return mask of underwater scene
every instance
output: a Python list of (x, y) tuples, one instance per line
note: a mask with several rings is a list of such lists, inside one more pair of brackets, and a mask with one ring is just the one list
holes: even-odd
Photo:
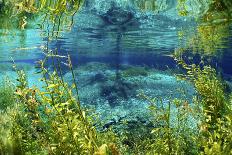
[(0, 0), (0, 148), (0, 155), (45, 155), (49, 154), (62, 155), (177, 155), (232, 155), (232, 0), (226, 0)]

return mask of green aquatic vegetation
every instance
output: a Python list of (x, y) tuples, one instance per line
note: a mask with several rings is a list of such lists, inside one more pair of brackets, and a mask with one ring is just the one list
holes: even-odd
[[(47, 153), (58, 154), (76, 152), (76, 153), (85, 154), (83, 153), (93, 154), (97, 146), (95, 140), (96, 137), (94, 129), (90, 126), (87, 118), (85, 112), (81, 110), (79, 101), (76, 100), (73, 95), (67, 84), (62, 82), (62, 80), (58, 78), (57, 72), (50, 73), (43, 67), (44, 65), (41, 60), (41, 68), (44, 75), (44, 80), (47, 85), (44, 92), (39, 90), (35, 88), (28, 88), (25, 82), (25, 75), (22, 71), (18, 71), (20, 85), (18, 86), (17, 93), (20, 102), (24, 104), (27, 111), (25, 118), (29, 118), (28, 121), (31, 121), (31, 126), (24, 129), (26, 131), (31, 129), (32, 133), (28, 133), (29, 135), (37, 133), (42, 144), (43, 143), (42, 147), (47, 148)], [(40, 104), (45, 110), (41, 115), (38, 109)], [(48, 120), (44, 121), (42, 118), (43, 114)], [(31, 151), (31, 149), (29, 149), (24, 152)], [(46, 74), (49, 76), (46, 79)], [(51, 120), (48, 118), (52, 118)]]
[(185, 53), (185, 51), (191, 51), (192, 54), (199, 54), (203, 57), (210, 57), (215, 56), (219, 57), (223, 54), (222, 51), (225, 48), (229, 45), (229, 41), (228, 39), (230, 35), (229, 31), (230, 23), (228, 22), (222, 22), (218, 23), (203, 23), (197, 26), (194, 34), (187, 34), (190, 33), (184, 30), (178, 32), (179, 42), (179, 43), (183, 46), (176, 49), (174, 55), (179, 54), (177, 55), (181, 55)]
[[(186, 74), (177, 75), (180, 79), (190, 81), (193, 85), (198, 95), (193, 96), (193, 104), (198, 107), (198, 111), (195, 114), (199, 116), (198, 129), (198, 133), (195, 139), (198, 146), (198, 153), (203, 154), (231, 154), (232, 152), (231, 145), (232, 141), (231, 136), (232, 131), (231, 128), (231, 105), (229, 95), (225, 90), (225, 85), (223, 81), (218, 74), (216, 70), (209, 66), (205, 66), (203, 61), (200, 62), (201, 66), (194, 64), (186, 64), (182, 57), (183, 53), (190, 50), (193, 51), (193, 54), (198, 53), (200, 54), (202, 58), (209, 56), (220, 56), (221, 54), (218, 49), (223, 49), (227, 44), (227, 39), (229, 36), (229, 27), (231, 19), (231, 9), (226, 8), (232, 4), (223, 5), (225, 2), (218, 0), (220, 1), (212, 1), (209, 8), (200, 20), (201, 24), (197, 28), (197, 32), (192, 36), (187, 36), (187, 44), (175, 50), (174, 57), (179, 64), (186, 72)], [(180, 41), (183, 41), (183, 34), (180, 38)]]
[(0, 154), (13, 154), (19, 152), (20, 155), (20, 151), (16, 150), (18, 149), (13, 147), (13, 143), (14, 141), (12, 140), (11, 131), (13, 128), (13, 124), (14, 120), (12, 118), (12, 114), (18, 113), (17, 112), (17, 108), (15, 107), (11, 107), (13, 108), (9, 108), (3, 112), (2, 110), (0, 113), (0, 146)]
[(202, 68), (194, 64), (188, 65), (182, 60), (178, 60), (179, 64), (187, 71), (187, 75), (182, 75), (181, 77), (192, 82), (198, 94), (198, 95), (194, 97), (194, 103), (201, 109), (199, 114), (200, 118), (198, 143), (201, 154), (232, 154), (232, 142), (231, 135), (232, 131), (231, 124), (231, 105), (229, 95), (225, 91), (224, 85), (222, 81), (217, 74), (215, 70), (209, 66), (205, 66)]
[(149, 72), (145, 67), (129, 67), (129, 68), (122, 71), (122, 75), (125, 77), (141, 76), (148, 76)]
[(232, 11), (232, 2), (227, 0), (185, 0), (177, 0), (177, 4), (176, 8), (178, 11), (179, 16), (191, 16), (198, 20), (201, 20), (205, 22), (208, 21), (212, 20), (220, 16), (224, 18), (221, 18), (222, 21), (229, 20), (230, 20)]
[[(43, 90), (36, 87), (29, 87), (27, 81), (26, 74), (15, 66), (16, 71), (18, 74), (18, 83), (17, 88), (5, 86), (0, 87), (0, 102), (4, 109), (1, 113), (0, 118), (0, 135), (0, 154), (86, 154), (105, 155), (110, 154), (117, 155), (121, 153), (128, 154), (232, 154), (232, 118), (231, 114), (232, 110), (231, 106), (232, 100), (224, 90), (224, 84), (214, 69), (209, 66), (202, 68), (196, 65), (188, 65), (181, 59), (176, 61), (185, 69), (187, 74), (178, 75), (183, 79), (189, 81), (194, 85), (197, 95), (193, 97), (193, 104), (186, 98), (170, 98), (165, 102), (161, 99), (146, 99), (151, 102), (150, 109), (154, 119), (152, 126), (153, 130), (143, 124), (136, 122), (132, 123), (132, 127), (123, 133), (119, 132), (116, 135), (112, 130), (100, 132), (96, 130), (94, 125), (96, 122), (86, 109), (82, 108), (79, 98), (78, 91), (71, 63), (70, 57), (60, 56), (53, 52), (49, 54), (45, 52), (46, 58), (39, 62), (39, 73), (43, 76), (40, 80), (45, 84)], [(36, 16), (42, 17), (43, 21), (40, 26), (44, 29), (44, 23), (52, 23), (52, 33), (46, 32), (46, 36), (51, 37), (56, 37), (62, 26), (72, 26), (73, 22), (73, 16), (79, 8), (82, 1), (61, 0), (55, 1), (48, 0), (34, 1), (23, 0), (23, 1), (14, 0), (10, 1), (1, 1), (1, 12), (4, 17), (1, 21), (9, 21), (8, 17), (17, 23), (17, 27), (24, 29), (28, 27), (30, 19)], [(212, 4), (215, 9), (210, 9), (203, 19), (210, 23), (200, 25), (197, 29), (197, 35), (190, 39), (191, 46), (188, 47), (204, 53), (208, 55), (215, 55), (215, 50), (222, 45), (228, 29), (228, 24), (223, 20), (216, 20), (211, 16), (216, 12), (221, 12), (215, 16), (222, 18), (229, 17), (229, 14), (224, 15), (223, 7), (231, 5), (226, 1), (215, 0)], [(121, 72), (123, 76), (146, 76), (150, 73), (143, 67), (132, 67)], [(70, 69), (72, 76), (72, 84), (66, 83), (63, 78), (59, 58), (67, 59), (67, 65)], [(143, 10), (159, 10), (157, 1), (151, 0), (146, 1), (137, 1), (139, 7)], [(185, 0), (178, 1), (180, 15), (188, 15), (187, 8), (185, 8)], [(48, 58), (53, 59), (53, 66), (54, 70), (49, 72), (45, 67)], [(180, 58), (185, 49), (181, 48), (175, 51)], [(10, 23), (5, 22), (1, 22), (1, 27), (10, 28)], [(127, 122), (123, 122), (127, 128), (128, 126)], [(57, 59), (58, 64), (55, 63), (54, 59)], [(196, 123), (199, 126), (192, 126)], [(95, 70), (96, 66), (91, 70)]]
[(0, 2), (0, 27), (4, 30), (3, 34), (6, 35), (14, 29), (21, 29), (21, 30), (25, 29), (31, 25), (33, 26), (32, 22), (36, 23), (44, 30), (50, 31), (49, 36), (50, 38), (57, 37), (61, 31), (68, 30), (72, 27), (74, 20), (74, 16), (80, 8), (84, 1), (85, 0), (5, 0)]
[(180, 60), (179, 63), (180, 64), (187, 70), (187, 75), (183, 75), (182, 78), (186, 79), (192, 82), (193, 83), (196, 90), (200, 96), (201, 98), (201, 105), (203, 106), (204, 112), (211, 116), (211, 120), (212, 122), (216, 121), (216, 119), (221, 117), (226, 109), (226, 93), (225, 93), (223, 84), (219, 77), (217, 75), (215, 70), (209, 66), (204, 66), (203, 70), (198, 66), (194, 64), (192, 65), (188, 65), (182, 60)]
[(218, 118), (213, 131), (210, 131), (207, 129), (212, 127), (210, 126), (205, 124), (202, 128), (203, 131), (201, 133), (202, 137), (199, 138), (200, 143), (199, 144), (201, 149), (202, 149), (201, 153), (204, 154), (202, 153), (209, 155), (214, 154), (212, 155), (223, 154), (231, 154), (232, 152), (232, 129), (231, 131), (232, 125), (231, 121), (232, 119), (231, 114), (226, 114), (228, 115), (224, 115), (222, 118)]
[(199, 53), (203, 55), (209, 56), (220, 55), (220, 54), (218, 51), (219, 47), (221, 49), (225, 47), (226, 47), (228, 41), (227, 40), (228, 36), (229, 38), (229, 23), (222, 23), (218, 24), (213, 24), (205, 25), (201, 25), (197, 27), (197, 31), (196, 35), (189, 39), (188, 44), (189, 44), (189, 48), (193, 50), (194, 53)]
[(142, 11), (151, 11), (155, 13), (158, 13), (162, 11), (165, 11), (171, 7), (168, 1), (164, 0), (165, 1), (153, 0), (132, 0), (133, 4)]
[[(192, 103), (186, 97), (171, 98), (164, 102), (162, 98), (157, 98), (151, 99), (143, 95), (151, 104), (150, 109), (154, 117), (154, 128), (151, 133), (153, 136), (154, 140), (146, 146), (146, 151), (150, 154), (232, 154), (232, 130), (231, 121), (232, 117), (231, 112), (231, 99), (224, 89), (224, 84), (221, 78), (217, 74), (215, 70), (209, 66), (201, 67), (194, 64), (190, 65), (186, 64), (182, 59), (178, 58), (177, 62), (186, 70), (186, 74), (176, 75), (182, 80), (186, 80), (192, 83), (198, 95), (193, 96)], [(185, 94), (184, 92), (180, 94)]]
[(205, 14), (203, 16), (203, 20), (208, 21), (216, 18), (220, 16), (220, 17), (224, 17), (220, 19), (225, 20), (231, 20), (232, 8), (231, 10), (232, 6), (232, 2), (231, 1), (223, 0), (212, 0), (209, 2), (211, 2), (209, 6), (209, 8)]
[[(153, 121), (154, 127), (151, 133), (153, 139), (149, 145), (148, 144), (146, 150), (148, 154), (197, 154), (198, 148), (197, 143), (194, 138), (197, 134), (197, 129), (196, 124), (197, 118), (192, 115), (194, 115), (195, 107), (191, 106), (189, 102), (185, 96), (178, 98), (171, 98), (165, 101), (162, 97), (158, 98), (158, 97), (152, 99), (144, 95), (141, 95), (150, 102), (149, 108), (153, 117)], [(195, 126), (194, 124), (195, 121)]]
[[(24, 29), (28, 23), (27, 21), (29, 18), (33, 18), (33, 14), (35, 14), (37, 10), (36, 9), (34, 6), (35, 1), (34, 0), (30, 1), (26, 0), (5, 0), (1, 2), (1, 28), (8, 29), (15, 28), (19, 28)], [(12, 20), (9, 20), (10, 19)]]
[[(88, 111), (82, 108), (79, 100), (77, 87), (75, 83), (75, 79), (71, 63), (69, 55), (67, 58), (69, 69), (70, 67), (73, 77), (73, 83), (70, 85), (63, 81), (63, 78), (58, 75), (59, 65), (57, 65), (54, 71), (50, 72), (44, 67), (47, 59), (47, 56), (44, 61), (39, 61), (40, 74), (44, 75), (41, 79), (45, 85), (43, 91), (35, 87), (28, 87), (27, 78), (23, 70), (18, 70), (14, 64), (15, 71), (18, 73), (18, 84), (15, 93), (11, 95), (16, 98), (15, 110), (10, 111), (2, 116), (10, 116), (9, 122), (10, 126), (5, 128), (7, 123), (1, 125), (0, 129), (7, 133), (6, 137), (1, 138), (0, 144), (1, 152), (23, 154), (80, 154), (98, 154), (104, 150), (108, 149), (106, 154), (111, 153), (117, 155), (117, 147), (109, 137), (104, 136), (100, 137), (101, 134), (97, 132), (94, 126), (92, 118), (88, 115)], [(57, 55), (51, 55), (48, 57), (60, 57)], [(99, 154), (104, 155), (104, 152)], [(105, 143), (110, 141), (112, 143)]]
[(7, 79), (9, 78), (5, 78), (5, 79), (0, 80), (4, 82), (0, 84), (0, 111), (4, 111), (8, 108), (11, 108), (15, 103), (14, 93), (14, 89), (15, 89), (13, 84), (10, 82), (11, 81)]
[(177, 8), (179, 17), (180, 16), (187, 16), (188, 14), (186, 3), (187, 0), (178, 0), (177, 3)]
[[(230, 29), (232, 10), (231, 11), (232, 5), (232, 3), (228, 1), (220, 0), (210, 0), (206, 1), (202, 4), (202, 2), (198, 2), (198, 0), (196, 0), (196, 4), (202, 5), (204, 9), (200, 12), (203, 12), (198, 16), (194, 15), (194, 16), (198, 22), (198, 26), (194, 29), (193, 28), (194, 33), (188, 32), (190, 30), (181, 30), (178, 34), (181, 45), (184, 41), (184, 48), (189, 51), (190, 49), (194, 54), (196, 53), (200, 54), (203, 56), (221, 56), (222, 52), (221, 48), (222, 49), (227, 47), (229, 43)], [(184, 8), (189, 7), (189, 3), (188, 5), (185, 0), (184, 1), (180, 1), (184, 3)]]
[(155, 11), (156, 10), (158, 6), (156, 6), (156, 0), (138, 0), (140, 1), (136, 0), (138, 1), (135, 0), (134, 2), (138, 8), (140, 8), (142, 10), (146, 10)]
[[(40, 80), (45, 84), (43, 90), (41, 90), (36, 87), (28, 87), (27, 78), (23, 70), (20, 70), (14, 65), (15, 70), (18, 75), (18, 84), (14, 95), (16, 98), (17, 108), (14, 112), (10, 113), (12, 126), (4, 130), (9, 132), (8, 137), (10, 142), (8, 147), (5, 142), (0, 144), (1, 151), (5, 151), (6, 146), (9, 150), (7, 151), (19, 154), (33, 153), (40, 154), (76, 154), (101, 154), (99, 155), (113, 154), (117, 155), (119, 151), (115, 143), (114, 134), (109, 132), (102, 134), (96, 131), (95, 127), (93, 125), (93, 117), (90, 116), (87, 109), (82, 108), (78, 95), (78, 91), (75, 80), (70, 57), (59, 56), (52, 54), (48, 54), (46, 58), (38, 62), (40, 71), (37, 72), (43, 75)], [(59, 57), (67, 58), (68, 66), (69, 67), (73, 77), (73, 83), (70, 85), (64, 81), (63, 77), (58, 75), (60, 67)], [(54, 71), (49, 71), (45, 67), (46, 62), (48, 57), (58, 60), (58, 64), (54, 64), (55, 68)]]

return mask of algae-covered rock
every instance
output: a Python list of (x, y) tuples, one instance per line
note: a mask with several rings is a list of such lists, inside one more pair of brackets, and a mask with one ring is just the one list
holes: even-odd
[(136, 76), (148, 76), (149, 72), (146, 68), (142, 67), (131, 67), (127, 69), (122, 71), (122, 75), (125, 77)]
[(86, 64), (79, 67), (79, 70), (88, 71), (89, 72), (104, 71), (108, 69), (109, 69), (109, 65), (105, 64), (106, 63), (94, 62), (90, 62)]

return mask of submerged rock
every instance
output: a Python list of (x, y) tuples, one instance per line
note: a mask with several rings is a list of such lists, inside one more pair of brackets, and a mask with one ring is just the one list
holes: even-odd
[(128, 68), (122, 71), (122, 75), (125, 77), (140, 76), (148, 76), (149, 72), (146, 68), (142, 67), (132, 67)]
[(120, 7), (117, 7), (115, 3), (112, 3), (111, 7), (105, 14), (101, 15), (102, 19), (106, 22), (104, 23), (115, 25), (123, 25), (128, 23), (132, 20), (133, 16), (133, 13), (129, 11), (121, 9)]
[[(165, 101), (170, 98), (171, 93), (173, 98), (182, 96), (183, 94), (177, 89), (185, 87), (186, 91), (186, 97), (191, 97), (195, 93), (193, 87), (188, 83), (179, 81), (169, 72), (164, 72), (149, 68), (138, 67), (127, 65), (121, 67), (116, 71), (114, 67), (110, 68), (110, 67), (100, 63), (94, 63), (94, 65), (92, 63), (84, 65), (78, 68), (74, 71), (77, 75), (78, 86), (82, 105), (91, 105), (99, 115), (100, 118), (108, 127), (116, 122), (111, 120), (116, 120), (118, 126), (119, 118), (124, 118), (123, 120), (133, 121), (147, 124), (146, 120), (148, 120), (143, 118), (148, 118), (149, 112), (148, 107), (150, 103), (139, 96), (141, 93), (151, 98), (157, 97), (161, 97)], [(71, 75), (72, 74), (68, 73), (65, 75), (65, 79), (71, 82)], [(127, 71), (130, 70), (134, 70), (129, 74), (127, 76), (123, 76), (123, 72)], [(136, 70), (141, 70), (137, 72)]]
[(101, 90), (101, 94), (100, 95), (105, 98), (109, 102), (110, 106), (116, 106), (120, 100), (122, 100), (127, 101), (130, 97), (135, 96), (134, 89), (133, 90), (134, 86), (132, 84), (123, 82), (111, 82), (113, 81), (106, 83), (105, 85), (101, 85), (100, 90)]

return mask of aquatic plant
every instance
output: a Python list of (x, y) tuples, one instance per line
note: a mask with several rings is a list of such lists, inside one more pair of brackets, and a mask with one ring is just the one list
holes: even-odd
[(184, 87), (183, 89), (177, 90), (175, 91), (180, 91), (182, 93), (182, 97), (176, 98), (171, 97), (166, 99), (167, 98), (160, 97), (150, 98), (142, 93), (141, 96), (147, 100), (150, 104), (149, 108), (153, 117), (153, 129), (151, 133), (153, 140), (150, 141), (149, 145), (146, 145), (146, 150), (148, 154), (197, 154), (198, 150), (197, 142), (195, 141), (194, 137), (197, 136), (197, 128), (196, 123), (199, 118), (194, 116), (194, 112), (197, 110), (189, 102), (185, 95), (186, 91), (185, 93)]
[[(228, 30), (228, 26), (226, 22), (211, 20), (212, 11), (220, 11), (218, 17), (230, 17), (230, 3), (224, 0), (214, 0), (210, 6), (215, 9), (209, 9), (202, 19), (210, 23), (214, 23), (216, 25), (200, 25), (198, 28), (198, 33), (192, 42), (195, 45), (176, 50), (175, 57), (180, 66), (187, 72), (177, 76), (192, 83), (197, 93), (193, 98), (192, 103), (185, 97), (162, 99), (157, 98), (151, 99), (145, 97), (150, 103), (150, 108), (153, 119), (153, 123), (146, 126), (138, 122), (122, 122), (125, 128), (122, 132), (109, 129), (106, 131), (99, 131), (95, 129), (97, 121), (90, 115), (89, 110), (82, 107), (79, 98), (78, 90), (70, 56), (62, 56), (58, 55), (58, 51), (50, 51), (47, 46), (44, 53), (46, 58), (38, 62), (38, 73), (42, 75), (41, 81), (44, 85), (43, 89), (28, 86), (27, 79), (25, 72), (19, 69), (14, 65), (15, 70), (18, 75), (18, 83), (16, 89), (12, 86), (8, 87), (8, 83), (4, 84), (0, 89), (0, 100), (2, 111), (0, 117), (0, 138), (0, 154), (86, 154), (105, 155), (110, 154), (117, 155), (121, 153), (132, 154), (232, 154), (232, 99), (231, 94), (227, 94), (224, 89), (224, 85), (222, 80), (218, 75), (215, 69), (209, 66), (199, 66), (195, 64), (189, 64), (185, 63), (181, 56), (186, 49), (193, 48), (197, 45), (197, 50), (203, 50), (205, 54), (213, 55), (216, 48), (222, 44), (225, 34), (224, 29)], [(52, 22), (52, 33), (46, 32), (47, 37), (57, 37), (57, 34), (60, 29), (62, 19), (67, 18), (71, 19), (69, 24), (72, 25), (73, 17), (83, 1), (59, 0), (60, 1), (43, 0), (39, 1), (17, 0), (8, 1), (1, 1), (1, 13), (5, 16), (1, 20), (5, 20), (9, 17), (17, 22), (18, 28), (25, 29), (28, 25), (28, 18), (32, 18), (35, 16), (42, 16), (43, 22), (40, 26), (44, 28), (44, 23)], [(122, 71), (123, 76), (148, 76), (147, 70), (141, 67), (127, 69)], [(68, 61), (63, 63), (68, 66), (72, 75), (72, 83), (69, 84), (63, 79), (60, 58)], [(150, 1), (137, 1), (139, 7), (143, 9), (152, 10), (157, 9), (157, 1), (152, 0)], [(178, 0), (179, 15), (188, 16), (188, 11), (185, 5), (185, 0)], [(52, 59), (52, 66), (53, 70), (45, 67), (48, 59)], [(224, 7), (228, 13), (224, 16), (222, 16)], [(2, 26), (8, 28), (9, 24), (5, 22)], [(183, 90), (179, 94), (185, 94)]]
[[(198, 26), (194, 29), (190, 30), (195, 32), (193, 33), (189, 33), (188, 30), (181, 30), (178, 35), (181, 42), (186, 41), (183, 45), (186, 51), (191, 50), (195, 54), (201, 54), (201, 56), (221, 56), (222, 52), (221, 50), (227, 47), (229, 40), (228, 40), (230, 33), (231, 16), (232, 12), (231, 7), (232, 9), (232, 3), (228, 1), (222, 0), (207, 0), (203, 2), (196, 0), (192, 2), (184, 0), (180, 0), (182, 8), (187, 8), (187, 12), (190, 14), (185, 16), (193, 16), (198, 22)], [(197, 4), (198, 5), (202, 6), (199, 15), (194, 15)], [(193, 7), (192, 10), (189, 8)]]
[[(58, 72), (59, 66), (52, 72), (50, 72), (44, 67), (47, 59), (39, 61), (40, 73), (43, 75), (42, 80), (45, 85), (43, 91), (35, 87), (29, 87), (27, 81), (26, 75), (23, 70), (18, 70), (15, 64), (14, 67), (18, 75), (18, 83), (16, 91), (12, 96), (16, 97), (16, 102), (15, 106), (16, 109), (8, 113), (10, 117), (9, 122), (9, 127), (5, 129), (3, 124), (1, 124), (1, 130), (3, 126), (4, 132), (7, 132), (7, 137), (2, 140), (0, 144), (0, 151), (8, 153), (12, 152), (18, 154), (34, 153), (39, 154), (70, 154), (74, 153), (81, 154), (97, 154), (107, 149), (107, 153), (114, 152), (115, 155), (117, 154), (117, 146), (112, 142), (108, 144), (106, 142), (108, 137), (101, 138), (97, 136), (96, 130), (92, 123), (92, 118), (88, 115), (88, 111), (84, 110), (81, 106), (79, 99), (74, 75), (72, 71), (72, 67), (69, 55), (67, 58), (69, 69), (70, 67), (73, 77), (73, 82), (71, 86), (64, 82), (62, 77), (59, 77)], [(60, 57), (57, 55), (49, 55), (53, 57)]]
[[(79, 114), (72, 109), (77, 103), (79, 108), (79, 103), (72, 96), (71, 92), (66, 92), (67, 84), (63, 83), (58, 79), (57, 73), (53, 72), (55, 73), (49, 74), (49, 80), (41, 79), (46, 81), (47, 86), (46, 88), (47, 92), (38, 92), (38, 95), (41, 100), (41, 102), (45, 104), (46, 113), (47, 117), (52, 117), (53, 113), (58, 116), (53, 117), (53, 121), (47, 122), (45, 127), (45, 123), (38, 117), (40, 113), (33, 114), (37, 111), (34, 110), (37, 109), (40, 102), (37, 102), (35, 97), (37, 96), (35, 88), (34, 90), (26, 89), (23, 78), (20, 80), (21, 84), (17, 92), (21, 101), (25, 104), (28, 109), (29, 113), (35, 124), (36, 129), (37, 124), (41, 126), (42, 124), (42, 128), (48, 128), (49, 133), (47, 133), (51, 139), (57, 141), (51, 141), (49, 145), (55, 142), (54, 146), (47, 146), (50, 148), (49, 152), (54, 154), (59, 153), (66, 153), (74, 151), (74, 147), (77, 151), (81, 149), (74, 145), (80, 142), (77, 141), (79, 135), (78, 131), (79, 127), (81, 130), (79, 119), (84, 119), (81, 121), (85, 121), (84, 112), (78, 111)], [(40, 62), (42, 71), (45, 77), (47, 72), (43, 66), (43, 62)], [(85, 143), (85, 138), (79, 143), (86, 144)], [(86, 152), (87, 151), (91, 151), (91, 148), (87, 148)], [(50, 97), (45, 96), (44, 94), (49, 94)], [(71, 143), (72, 145), (63, 145)], [(25, 98), (29, 95), (29, 99)], [(83, 152), (86, 148), (82, 148)], [(51, 124), (48, 127), (47, 124)], [(64, 136), (63, 133), (67, 133)], [(21, 73), (21, 78), (23, 75)], [(76, 132), (73, 131), (76, 129)], [(83, 128), (83, 132), (85, 131)]]
[[(205, 14), (203, 16), (203, 20), (208, 21), (213, 20), (211, 19), (215, 19), (215, 17), (222, 20), (223, 21), (227, 20), (227, 21), (231, 20), (232, 7), (232, 3), (231, 1), (223, 0), (210, 0), (210, 3), (209, 8)], [(218, 18), (219, 17), (221, 18)]]
[(11, 116), (12, 116), (12, 114), (17, 112), (17, 109), (14, 107), (10, 108), (9, 108), (4, 111), (0, 111), (0, 143), (0, 154), (11, 154), (19, 152), (20, 151), (15, 151), (17, 150), (12, 147), (12, 142), (13, 144), (11, 137), (11, 130), (13, 127), (13, 123), (14, 121)]
[(4, 111), (8, 108), (11, 108), (15, 103), (14, 93), (14, 89), (15, 89), (13, 85), (8, 78), (3, 79), (1, 80), (2, 82), (0, 85), (0, 111)]
[(156, 0), (144, 0), (140, 1), (134, 0), (134, 2), (138, 8), (140, 8), (142, 10), (147, 10), (154, 11), (159, 8), (158, 7), (157, 5), (156, 7)]
[[(175, 50), (174, 55), (175, 59), (181, 67), (185, 70), (186, 74), (177, 75), (180, 79), (190, 81), (193, 85), (198, 95), (193, 96), (193, 104), (198, 107), (198, 112), (194, 114), (199, 115), (199, 120), (198, 127), (199, 125), (198, 133), (195, 140), (198, 147), (198, 152), (202, 154), (231, 154), (232, 149), (231, 148), (231, 105), (229, 95), (225, 90), (225, 85), (222, 79), (218, 74), (217, 71), (210, 66), (206, 66), (203, 60), (204, 57), (209, 56), (220, 56), (221, 51), (217, 49), (223, 49), (227, 42), (229, 31), (229, 27), (231, 19), (231, 11), (225, 4), (229, 6), (232, 5), (222, 0), (216, 1), (210, 1), (209, 9), (204, 12), (199, 20), (201, 21), (200, 25), (197, 28), (197, 32), (192, 36), (187, 36), (187, 44), (181, 45), (183, 46)], [(194, 54), (199, 53), (202, 59), (200, 64), (185, 63), (190, 60), (183, 58), (184, 52), (190, 50)], [(180, 37), (181, 44), (183, 44), (183, 37)]]
[(220, 24), (201, 25), (197, 27), (197, 31), (196, 35), (189, 39), (189, 48), (193, 50), (193, 53), (199, 53), (206, 56), (216, 56), (214, 55), (220, 56), (221, 53), (217, 50), (225, 48), (228, 43), (227, 39), (229, 35), (229, 23), (218, 23)]
[(215, 69), (214, 69), (209, 66), (205, 66), (202, 68), (194, 64), (188, 65), (182, 60), (178, 60), (179, 64), (187, 71), (187, 75), (181, 75), (182, 78), (188, 80), (192, 82), (198, 94), (198, 95), (194, 97), (194, 102), (201, 110), (200, 114), (201, 118), (199, 126), (199, 133), (200, 135), (198, 139), (199, 143), (200, 151), (205, 154), (230, 154), (232, 150), (231, 147), (232, 142), (231, 135), (232, 131), (231, 124), (231, 105), (229, 96), (226, 92), (222, 81), (216, 73)]
[(11, 33), (15, 29), (20, 29), (22, 30), (32, 26), (35, 27), (35, 25), (31, 21), (35, 22), (38, 26), (44, 30), (50, 31), (49, 38), (57, 37), (60, 31), (66, 30), (70, 30), (73, 24), (74, 20), (74, 16), (80, 8), (84, 1), (85, 0), (5, 0), (0, 2), (0, 27), (5, 31), (4, 34)]
[(145, 67), (129, 67), (129, 68), (122, 71), (122, 75), (126, 77), (128, 77), (133, 76), (131, 77), (136, 76), (147, 76), (149, 73)]
[(177, 6), (178, 14), (181, 16), (187, 16), (188, 15), (187, 6), (186, 4), (187, 0), (178, 0), (177, 2)]

